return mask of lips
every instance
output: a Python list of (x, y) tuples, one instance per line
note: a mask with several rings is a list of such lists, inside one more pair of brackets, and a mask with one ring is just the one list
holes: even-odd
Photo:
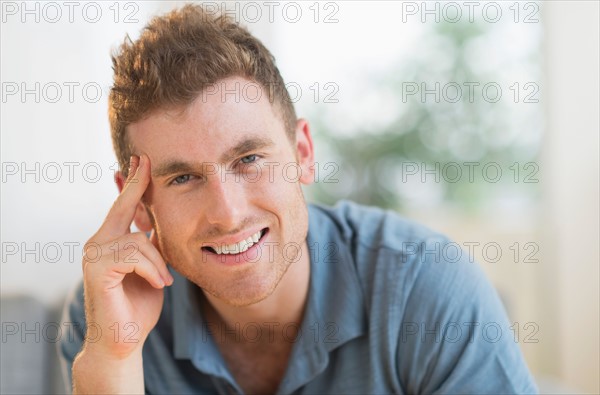
[(268, 228), (265, 228), (248, 237), (235, 243), (229, 244), (218, 244), (214, 243), (209, 246), (202, 247), (203, 250), (211, 252), (218, 255), (240, 254), (246, 251), (254, 245), (259, 242), (266, 232), (267, 232)]

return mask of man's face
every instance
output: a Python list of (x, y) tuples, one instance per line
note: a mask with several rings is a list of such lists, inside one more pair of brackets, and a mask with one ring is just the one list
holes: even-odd
[(256, 84), (239, 77), (231, 77), (218, 82), (210, 93), (201, 94), (188, 108), (176, 111), (159, 111), (128, 127), (129, 138), (136, 154), (146, 153), (151, 161), (152, 179), (144, 197), (145, 210), (138, 206), (135, 223), (144, 231), (152, 221), (162, 256), (176, 270), (212, 295), (230, 304), (240, 306), (258, 302), (271, 294), (290, 265), (302, 258), (298, 253), (305, 242), (308, 225), (308, 215), (300, 184), (312, 182), (313, 152), (311, 136), (305, 120), (298, 121), (295, 141), (291, 142), (285, 132), (284, 125), (265, 93), (256, 101)]

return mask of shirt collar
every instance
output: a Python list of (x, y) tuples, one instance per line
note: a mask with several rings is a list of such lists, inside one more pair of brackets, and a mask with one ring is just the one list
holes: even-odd
[[(310, 266), (311, 270), (308, 297), (300, 333), (296, 338), (287, 370), (278, 392), (289, 393), (309, 382), (326, 368), (329, 358), (329, 352), (347, 342), (367, 332), (367, 319), (365, 302), (351, 248), (352, 241), (348, 239), (346, 230), (319, 206), (308, 205), (309, 217), (309, 225), (307, 240), (310, 256)], [(206, 373), (225, 378), (235, 382), (202, 318), (199, 302), (200, 293), (197, 286), (173, 270), (174, 281), (172, 287), (171, 308), (173, 312), (174, 344), (174, 356), (179, 359), (190, 359), (197, 369)]]
[(326, 210), (319, 206), (309, 205), (309, 228), (307, 238), (311, 265), (310, 286), (306, 310), (297, 343), (294, 347), (286, 373), (278, 392), (283, 393), (290, 393), (309, 382), (327, 367), (329, 359), (329, 352), (349, 341), (367, 332), (367, 315), (365, 302), (351, 248), (352, 242), (347, 236), (347, 230), (327, 214)]
[(174, 335), (173, 348), (175, 359), (189, 359), (197, 369), (205, 373), (226, 378), (233, 382), (234, 381), (218, 348), (202, 316), (200, 304), (201, 292), (197, 286), (179, 273), (172, 271), (174, 282), (172, 288), (173, 295), (171, 302)]

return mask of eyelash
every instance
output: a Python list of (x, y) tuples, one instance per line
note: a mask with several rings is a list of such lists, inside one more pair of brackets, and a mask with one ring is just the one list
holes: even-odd
[[(197, 177), (191, 174), (181, 174), (172, 179), (171, 183), (169, 184), (175, 186), (179, 186), (186, 185), (190, 180), (190, 178), (195, 177)], [(255, 163), (260, 157), (259, 155), (255, 154), (251, 154), (243, 157), (238, 161), (243, 165), (253, 163)], [(182, 177), (189, 177), (187, 181), (179, 183), (175, 181)], [(251, 157), (255, 159), (250, 162), (244, 162), (243, 160)]]
[[(240, 159), (240, 162), (244, 163), (242, 164), (254, 163), (258, 159), (258, 155), (256, 154), (252, 154), (245, 156)], [(245, 159), (250, 157), (254, 157), (256, 159), (250, 162), (244, 162), (244, 158)]]
[[(177, 186), (179, 185), (183, 185), (187, 183), (187, 181), (185, 182), (180, 183), (176, 181), (182, 177), (193, 177), (192, 175), (188, 174), (184, 174), (176, 177), (172, 180), (170, 184), (173, 185)], [(189, 182), (189, 179), (188, 180)]]

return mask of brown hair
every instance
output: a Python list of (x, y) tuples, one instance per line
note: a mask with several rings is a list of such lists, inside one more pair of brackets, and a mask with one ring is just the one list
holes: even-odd
[(121, 170), (127, 175), (129, 160), (132, 148), (127, 139), (126, 128), (130, 124), (138, 121), (153, 111), (162, 108), (178, 108), (192, 103), (205, 88), (224, 78), (237, 75), (258, 83), (275, 107), (284, 124), (288, 136), (292, 142), (296, 119), (295, 110), (273, 57), (266, 47), (245, 28), (236, 23), (227, 15), (211, 15), (200, 6), (188, 4), (182, 8), (153, 19), (142, 31), (138, 40), (134, 42), (127, 36), (117, 53), (112, 56), (114, 75), (114, 83), (109, 96), (109, 115), (113, 144)]

